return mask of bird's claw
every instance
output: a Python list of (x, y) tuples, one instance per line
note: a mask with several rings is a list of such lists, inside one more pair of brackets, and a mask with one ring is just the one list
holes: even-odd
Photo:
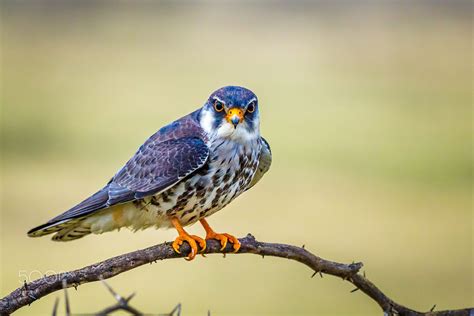
[(220, 251), (223, 251), (226, 247), (228, 242), (232, 243), (233, 245), (233, 251), (231, 252), (236, 253), (240, 249), (241, 245), (239, 240), (235, 237), (229, 234), (225, 233), (219, 233), (211, 232), (213, 233), (208, 233), (206, 237), (206, 240), (210, 239), (214, 239), (220, 241), (221, 247)]
[(185, 259), (189, 261), (193, 260), (198, 252), (198, 244), (199, 244), (202, 253), (206, 248), (206, 241), (203, 239), (195, 235), (181, 234), (175, 239), (176, 240), (172, 243), (172, 247), (176, 253), (180, 254), (180, 247), (183, 243), (184, 241), (188, 242), (189, 246), (190, 246), (191, 250), (187, 257)]
[(206, 240), (200, 237), (195, 235), (191, 235), (191, 238), (195, 240), (199, 246), (200, 249), (202, 249), (198, 252), (202, 253), (206, 250), (207, 244), (206, 245)]

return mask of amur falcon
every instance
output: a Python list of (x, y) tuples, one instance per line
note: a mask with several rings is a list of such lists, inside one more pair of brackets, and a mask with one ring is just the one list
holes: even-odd
[[(192, 260), (198, 252), (198, 244), (202, 252), (205, 248), (207, 239), (219, 239), (223, 250), (228, 242), (233, 243), (233, 249), (236, 253), (240, 247), (238, 239), (229, 234), (215, 232), (209, 225), (206, 218), (224, 207), (245, 191), (254, 186), (270, 168), (272, 157), (269, 143), (260, 135), (259, 122), (259, 106), (257, 97), (253, 92), (245, 88), (236, 86), (226, 86), (212, 93), (203, 107), (181, 118), (162, 128), (150, 137), (104, 187), (90, 197), (44, 224), (30, 230), (27, 236), (36, 237), (54, 233), (52, 239), (56, 241), (68, 241), (77, 239), (92, 233), (99, 234), (124, 227), (128, 227), (134, 231), (151, 227), (162, 228), (175, 228), (179, 234), (172, 245), (174, 250), (179, 253), (180, 247), (186, 240), (192, 248), (186, 259)], [(202, 224), (206, 232), (205, 239), (187, 233), (183, 228), (198, 221)]]

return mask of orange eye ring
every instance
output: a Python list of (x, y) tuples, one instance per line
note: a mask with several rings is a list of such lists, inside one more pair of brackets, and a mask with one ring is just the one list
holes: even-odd
[(217, 100), (215, 100), (214, 103), (214, 108), (216, 112), (222, 112), (224, 110), (224, 106), (223, 103)]
[(252, 101), (248, 106), (246, 110), (246, 112), (251, 113), (253, 113), (255, 111), (256, 107), (255, 101)]

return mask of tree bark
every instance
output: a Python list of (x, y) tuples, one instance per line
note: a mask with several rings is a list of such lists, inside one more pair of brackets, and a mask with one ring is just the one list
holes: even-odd
[[(181, 248), (181, 254), (174, 252), (169, 241), (168, 242), (114, 257), (98, 263), (73, 271), (47, 276), (26, 284), (0, 300), (0, 315), (7, 315), (53, 292), (63, 289), (63, 282), (69, 287), (76, 287), (81, 284), (110, 278), (124, 272), (158, 260), (186, 257), (190, 250), (188, 244), (184, 243)], [(359, 272), (363, 265), (361, 262), (348, 264), (339, 263), (323, 259), (313, 254), (301, 247), (283, 244), (259, 242), (250, 234), (240, 240), (241, 244), (238, 254), (255, 254), (263, 256), (270, 256), (284, 258), (297, 261), (307, 266), (314, 271), (313, 276), (317, 274), (327, 274), (342, 278), (355, 286), (354, 291), (359, 290), (374, 300), (381, 308), (385, 315), (428, 315), (433, 316), (450, 315), (459, 315), (474, 316), (474, 308), (454, 310), (419, 312), (397, 303), (387, 296), (363, 275)], [(219, 242), (210, 239), (207, 243), (206, 254), (219, 253), (227, 253), (232, 251), (230, 243), (222, 252)]]

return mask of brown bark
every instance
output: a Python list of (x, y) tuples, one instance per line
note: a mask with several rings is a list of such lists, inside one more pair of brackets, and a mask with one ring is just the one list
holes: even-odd
[[(44, 296), (63, 288), (63, 282), (69, 287), (76, 287), (81, 284), (109, 278), (142, 265), (166, 259), (185, 257), (190, 249), (187, 243), (183, 244), (181, 254), (174, 253), (170, 243), (168, 242), (125, 254), (73, 271), (43, 277), (19, 288), (0, 300), (0, 315), (7, 315), (22, 307), (30, 304)], [(240, 240), (242, 245), (238, 253), (242, 254), (246, 253), (284, 258), (297, 261), (307, 266), (314, 271), (313, 276), (317, 274), (327, 274), (339, 277), (355, 285), (355, 290), (359, 290), (373, 299), (382, 309), (385, 315), (430, 315), (434, 316), (449, 315), (474, 315), (474, 308), (455, 310), (418, 312), (395, 302), (387, 296), (363, 275), (358, 271), (363, 267), (362, 263), (343, 264), (323, 259), (313, 254), (301, 247), (283, 244), (259, 242), (250, 234)], [(217, 241), (209, 240), (207, 244), (206, 254), (231, 252), (230, 244), (221, 252), (220, 245)]]

